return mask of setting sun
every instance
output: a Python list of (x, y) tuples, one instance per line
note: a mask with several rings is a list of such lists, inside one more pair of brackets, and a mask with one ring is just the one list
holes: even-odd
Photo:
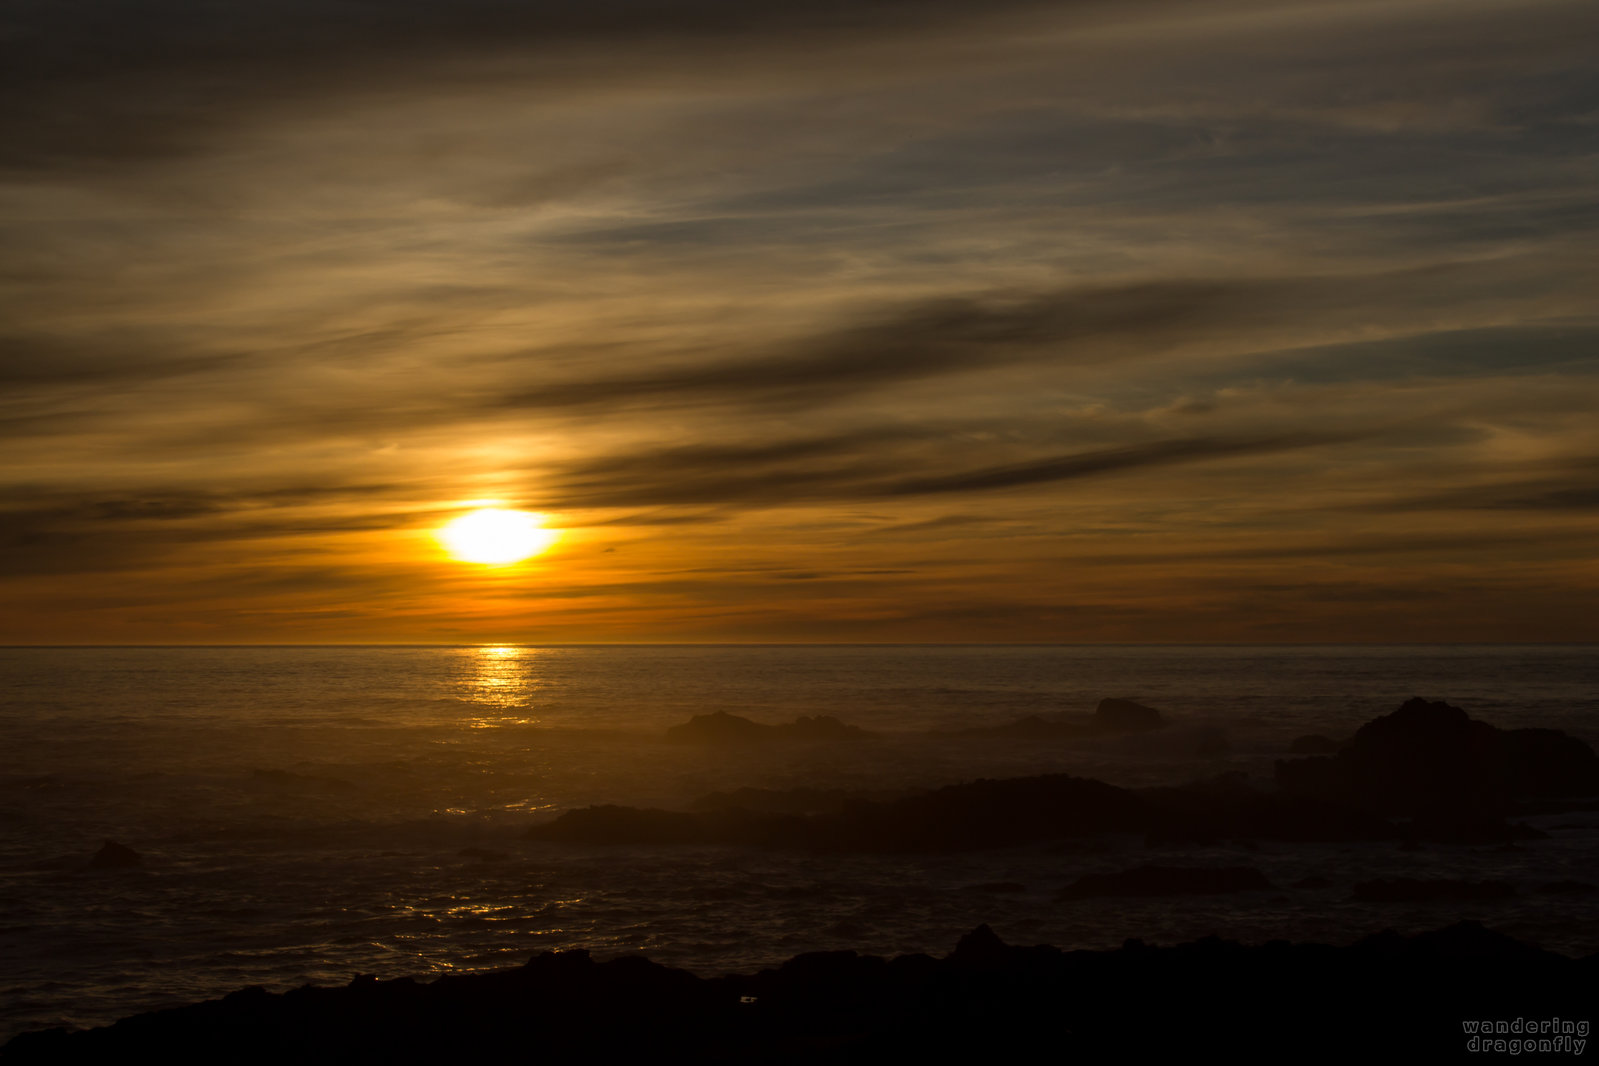
[(527, 512), (494, 508), (483, 508), (468, 513), (449, 522), (437, 532), (438, 538), (450, 555), (460, 561), (491, 565), (506, 565), (524, 560), (547, 550), (559, 536), (556, 532), (542, 528), (539, 516)]

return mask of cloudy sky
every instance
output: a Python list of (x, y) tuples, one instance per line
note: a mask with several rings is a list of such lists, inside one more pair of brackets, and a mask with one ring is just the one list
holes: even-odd
[[(958, 2), (951, 0), (589, 0), (12, 0), (0, 16), (0, 642), (1599, 640), (1599, 75), (1593, 0)], [(432, 532), (478, 500), (540, 513), (561, 539), (538, 559), (498, 569), (451, 560)]]

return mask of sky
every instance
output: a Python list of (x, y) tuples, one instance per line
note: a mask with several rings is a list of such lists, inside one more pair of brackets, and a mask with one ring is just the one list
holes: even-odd
[[(1599, 65), (1599, 7), (1590, 0), (1342, 0), (1338, 2), (749, 0), (453, 0), (11, 0), (0, 17), (0, 643), (758, 641), (1147, 642), (1599, 641)], [(484, 503), (541, 514), (556, 544), (517, 566), (465, 564), (440, 549), (438, 527)]]

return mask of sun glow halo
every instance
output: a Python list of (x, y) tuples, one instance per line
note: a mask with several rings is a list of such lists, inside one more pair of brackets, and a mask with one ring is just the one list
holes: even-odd
[(438, 529), (437, 536), (449, 554), (460, 561), (499, 566), (512, 564), (539, 554), (548, 549), (559, 536), (556, 532), (542, 528), (538, 516), (527, 512), (494, 508), (482, 508), (462, 515)]

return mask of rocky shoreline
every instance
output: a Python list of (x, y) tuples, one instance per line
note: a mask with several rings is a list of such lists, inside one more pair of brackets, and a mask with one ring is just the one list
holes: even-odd
[(210, 1002), (134, 1016), (104, 1029), (23, 1033), (0, 1050), (0, 1060), (8, 1064), (123, 1061), (270, 1063), (429, 1063), (579, 1056), (593, 1062), (832, 1063), (1079, 1056), (1087, 1061), (1204, 1054), (1234, 1061), (1350, 1061), (1371, 1053), (1391, 1061), (1442, 1059), (1512, 1051), (1582, 1053), (1599, 982), (1599, 954), (1571, 960), (1471, 923), (1407, 937), (1387, 932), (1344, 947), (1276, 942), (1251, 947), (1212, 938), (1165, 948), (1129, 940), (1121, 949), (1095, 952), (1005, 945), (986, 925), (971, 932), (943, 959), (913, 954), (889, 959), (844, 951), (804, 954), (760, 973), (704, 978), (632, 955), (598, 963), (585, 951), (545, 952), (518, 969), (417, 981), (358, 977), (343, 988), (306, 987), (280, 995), (253, 987)]
[[(1531, 813), (1584, 808), (1599, 791), (1599, 758), (1584, 742), (1555, 730), (1495, 728), (1446, 703), (1415, 699), (1367, 723), (1331, 753), (1277, 761), (1273, 787), (1258, 787), (1236, 772), (1178, 786), (1133, 789), (1064, 774), (981, 780), (893, 797), (822, 794), (810, 789), (708, 796), (687, 811), (603, 805), (571, 810), (526, 832), (530, 840), (603, 845), (721, 844), (850, 852), (942, 852), (983, 849), (1109, 833), (1134, 833), (1161, 842), (1203, 842), (1220, 840), (1505, 842), (1539, 835), (1514, 817)], [(762, 737), (819, 721), (806, 719), (792, 727), (759, 726), (731, 715), (705, 716), (673, 731), (675, 739), (753, 735)], [(1154, 730), (1164, 727), (1158, 711), (1124, 701), (1105, 700), (1101, 705), (1099, 731)], [(828, 719), (833, 735), (850, 728)]]

